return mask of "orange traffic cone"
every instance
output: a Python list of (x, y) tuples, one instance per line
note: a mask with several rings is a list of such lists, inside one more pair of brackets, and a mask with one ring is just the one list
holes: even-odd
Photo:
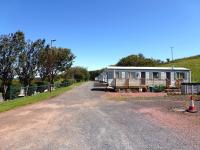
[(197, 110), (194, 104), (194, 99), (192, 95), (190, 98), (190, 105), (187, 111), (192, 113), (196, 113), (197, 111)]

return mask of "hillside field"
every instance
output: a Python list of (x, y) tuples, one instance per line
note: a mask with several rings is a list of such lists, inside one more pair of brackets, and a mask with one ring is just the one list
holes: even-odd
[(196, 55), (198, 56), (194, 56), (186, 58), (178, 59), (173, 61), (173, 62), (163, 64), (159, 65), (165, 67), (170, 67), (174, 65), (174, 67), (184, 67), (190, 69), (191, 69), (192, 73), (192, 82), (200, 82), (200, 55)]

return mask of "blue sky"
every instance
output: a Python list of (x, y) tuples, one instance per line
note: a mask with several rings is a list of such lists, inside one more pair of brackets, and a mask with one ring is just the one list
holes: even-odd
[(58, 46), (70, 48), (77, 57), (74, 65), (78, 65), (86, 67), (90, 70), (102, 68), (115, 63), (121, 58), (130, 54), (135, 54), (142, 53), (147, 57), (151, 57), (164, 60), (171, 57), (170, 50), (170, 46), (174, 46), (174, 57), (177, 58), (185, 57), (193, 55), (200, 54), (200, 0), (1, 0), (0, 4), (1, 8), (0, 18), (0, 34), (5, 34), (21, 30), (26, 34), (26, 38), (33, 40), (40, 38), (45, 38), (49, 43), (51, 39), (56, 39), (55, 46)]

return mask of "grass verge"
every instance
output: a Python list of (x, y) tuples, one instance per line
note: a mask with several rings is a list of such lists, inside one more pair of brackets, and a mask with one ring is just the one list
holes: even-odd
[(167, 63), (159, 65), (159, 66), (164, 67), (173, 67), (171, 66), (178, 67), (185, 67), (191, 69), (192, 75), (192, 82), (200, 82), (200, 75), (199, 77), (200, 71), (200, 55), (196, 55), (198, 56), (194, 56), (186, 58), (179, 59), (172, 61), (174, 62), (168, 63)]
[(84, 82), (79, 82), (67, 87), (61, 88), (55, 90), (50, 93), (49, 92), (45, 93), (41, 93), (37, 95), (33, 96), (29, 96), (21, 98), (20, 98), (13, 100), (7, 101), (0, 103), (0, 112), (4, 112), (15, 108), (31, 104), (42, 101), (47, 100), (51, 98), (55, 97), (63, 93), (72, 89), (77, 86), (81, 85)]

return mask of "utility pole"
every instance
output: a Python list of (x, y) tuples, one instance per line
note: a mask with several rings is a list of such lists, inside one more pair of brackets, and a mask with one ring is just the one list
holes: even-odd
[(52, 43), (56, 41), (56, 39), (52, 40), (51, 41), (51, 49), (52, 47)]
[[(48, 91), (51, 92), (51, 83), (52, 77), (50, 72), (48, 70), (48, 77), (49, 75), (48, 79), (49, 77), (48, 81), (49, 79), (48, 84)], [(50, 61), (49, 54), (49, 47), (47, 50), (47, 62), (49, 62)], [(51, 39), (50, 48), (51, 49), (52, 49), (52, 46), (53, 42), (57, 41), (54, 39), (52, 41)], [(50, 50), (51, 53), (52, 50)]]
[[(175, 78), (174, 66), (173, 62), (174, 60), (174, 56), (173, 51), (174, 47), (170, 47), (171, 51), (172, 63), (172, 70), (174, 80)], [(172, 83), (172, 85), (175, 85), (175, 83)]]
[(172, 62), (174, 60), (173, 51), (174, 47), (169, 47), (171, 48), (171, 52)]

